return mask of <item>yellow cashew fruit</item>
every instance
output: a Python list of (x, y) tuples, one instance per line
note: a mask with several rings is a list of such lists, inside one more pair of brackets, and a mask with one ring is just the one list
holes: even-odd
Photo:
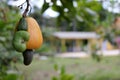
[(26, 48), (29, 49), (35, 49), (39, 48), (42, 44), (43, 42), (43, 38), (41, 30), (37, 22), (34, 18), (30, 17), (26, 17), (25, 19), (27, 23), (28, 33), (29, 31), (30, 37), (27, 43), (26, 44)]

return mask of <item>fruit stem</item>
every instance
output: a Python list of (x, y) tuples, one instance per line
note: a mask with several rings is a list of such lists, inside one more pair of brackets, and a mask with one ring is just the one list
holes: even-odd
[(29, 12), (30, 3), (29, 5), (29, 0), (26, 0), (27, 4), (27, 6), (23, 14), (23, 17), (26, 17), (28, 10)]

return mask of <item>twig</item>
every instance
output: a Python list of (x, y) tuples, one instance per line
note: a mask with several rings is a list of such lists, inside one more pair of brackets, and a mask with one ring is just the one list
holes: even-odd
[(30, 7), (29, 0), (26, 0), (27, 4), (27, 6), (23, 14), (23, 17), (26, 17), (27, 13), (29, 10), (29, 5)]

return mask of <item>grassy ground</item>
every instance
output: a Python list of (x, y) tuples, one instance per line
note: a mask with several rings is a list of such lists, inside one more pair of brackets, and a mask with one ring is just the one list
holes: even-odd
[(47, 60), (42, 60), (34, 59), (31, 65), (27, 66), (24, 66), (22, 63), (17, 65), (18, 69), (23, 72), (23, 76), (24, 75), (26, 79), (24, 80), (51, 80), (52, 77), (59, 74), (55, 71), (53, 67), (55, 65), (53, 64), (58, 64), (58, 66), (60, 66), (64, 65), (67, 71), (67, 73), (72, 74), (75, 76), (75, 80), (120, 80), (120, 56), (116, 56), (118, 57), (104, 57), (101, 62), (97, 62), (91, 58), (80, 58), (74, 59), (70, 58), (72, 59), (64, 58), (50, 58)]

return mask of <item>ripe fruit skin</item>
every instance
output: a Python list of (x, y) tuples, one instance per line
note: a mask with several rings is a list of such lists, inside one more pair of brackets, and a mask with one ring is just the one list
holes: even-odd
[(39, 26), (35, 19), (31, 17), (26, 17), (26, 21), (28, 26), (26, 27), (28, 27), (28, 31), (30, 35), (30, 38), (28, 42), (26, 43), (27, 49), (35, 49), (39, 48), (42, 44), (43, 43), (43, 39), (40, 27)]

